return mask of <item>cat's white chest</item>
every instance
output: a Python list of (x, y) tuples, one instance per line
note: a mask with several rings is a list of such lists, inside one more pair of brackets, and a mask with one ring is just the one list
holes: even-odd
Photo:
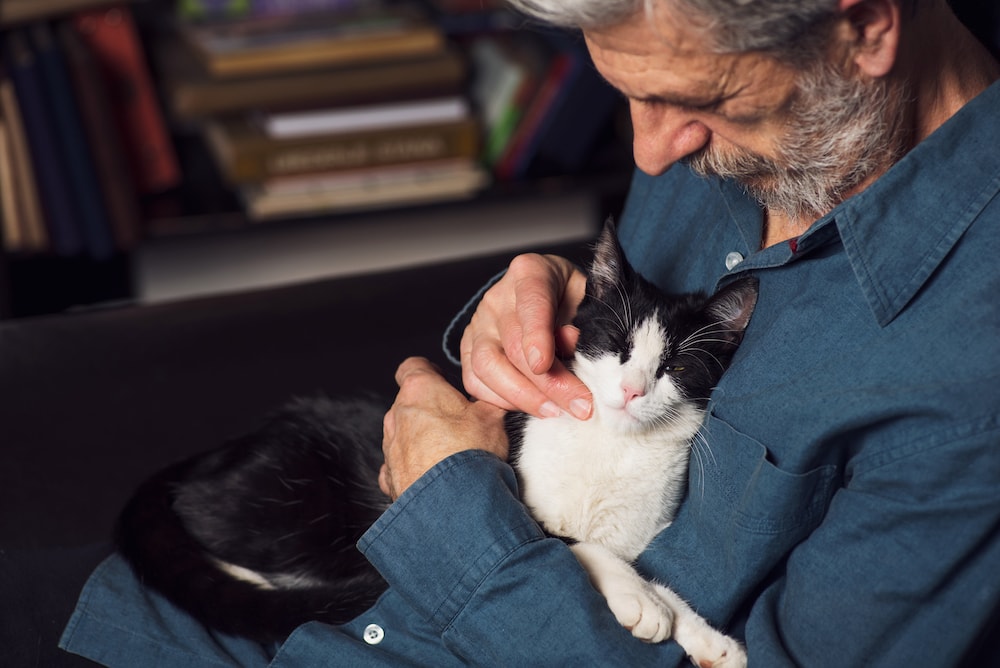
[(625, 559), (634, 559), (658, 532), (667, 526), (672, 518), (684, 487), (689, 451), (690, 430), (652, 433), (623, 434), (604, 428), (596, 418), (581, 422), (567, 416), (543, 420), (531, 419), (525, 428), (523, 445), (517, 463), (523, 486), (522, 496), (535, 517), (549, 533), (578, 540), (600, 543)]

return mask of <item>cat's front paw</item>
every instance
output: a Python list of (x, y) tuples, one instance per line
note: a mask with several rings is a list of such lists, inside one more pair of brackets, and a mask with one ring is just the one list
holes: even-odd
[(742, 646), (734, 640), (725, 636), (721, 636), (728, 642), (724, 647), (715, 647), (707, 651), (699, 651), (697, 655), (689, 654), (689, 658), (693, 664), (701, 668), (746, 668), (747, 664), (746, 654)]
[(739, 642), (715, 629), (672, 590), (661, 585), (655, 585), (656, 591), (673, 611), (675, 620), (673, 631), (674, 640), (682, 647), (693, 664), (701, 668), (745, 668), (747, 664), (746, 652)]
[[(607, 603), (618, 622), (640, 640), (652, 643), (662, 642), (670, 637), (673, 626), (673, 612), (657, 594), (653, 588), (648, 587), (636, 587), (610, 588), (604, 592)], [(634, 581), (627, 584), (638, 584)]]
[(684, 628), (684, 624), (679, 622), (676, 631), (675, 639), (684, 649), (692, 663), (700, 668), (747, 668), (747, 657), (744, 649), (739, 642), (709, 627), (700, 628), (695, 632), (689, 632)]
[(670, 638), (674, 622), (674, 613), (669, 604), (669, 599), (661, 596), (656, 586), (643, 579), (628, 562), (616, 556), (603, 546), (593, 543), (580, 542), (571, 547), (577, 558), (588, 573), (593, 584), (604, 597), (616, 620), (636, 637), (646, 642), (657, 643)]

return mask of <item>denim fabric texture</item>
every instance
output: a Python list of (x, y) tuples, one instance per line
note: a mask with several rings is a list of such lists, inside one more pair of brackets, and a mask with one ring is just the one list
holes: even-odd
[[(1000, 602), (1000, 234), (1000, 85), (995, 83), (866, 190), (839, 206), (797, 239), (761, 250), (762, 215), (734, 184), (694, 177), (683, 165), (655, 178), (637, 172), (619, 230), (627, 255), (641, 273), (667, 291), (714, 290), (722, 283), (750, 273), (760, 280), (759, 302), (734, 363), (716, 390), (691, 463), (687, 494), (674, 523), (659, 535), (637, 563), (641, 571), (672, 586), (709, 620), (746, 641), (751, 666), (950, 666), (956, 663)], [(511, 468), (491, 455), (469, 451), (445, 460), (407, 491), (365, 535), (359, 546), (390, 582), (390, 590), (370, 612), (340, 628), (306, 624), (275, 650), (211, 634), (137, 584), (121, 561), (113, 557), (94, 574), (63, 637), (63, 647), (113, 665), (367, 665), (629, 665), (682, 665), (686, 660), (675, 644), (643, 645), (618, 626), (564, 544), (542, 535), (518, 500)], [(379, 642), (364, 641), (372, 624)]]

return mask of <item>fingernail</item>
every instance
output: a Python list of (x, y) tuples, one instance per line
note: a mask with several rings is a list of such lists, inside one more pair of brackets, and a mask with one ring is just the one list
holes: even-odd
[(560, 416), (562, 412), (558, 405), (551, 401), (547, 401), (540, 407), (539, 412), (540, 415), (545, 418), (551, 418)]
[(592, 406), (590, 401), (580, 398), (573, 400), (570, 404), (570, 411), (577, 419), (586, 420), (590, 415)]
[(533, 347), (528, 350), (527, 356), (527, 360), (530, 367), (533, 371), (536, 371), (538, 366), (541, 362), (542, 358), (541, 352), (537, 348)]

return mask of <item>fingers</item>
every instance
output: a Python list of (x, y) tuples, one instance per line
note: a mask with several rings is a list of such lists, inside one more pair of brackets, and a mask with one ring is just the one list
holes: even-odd
[(556, 330), (556, 345), (559, 355), (567, 358), (571, 356), (575, 350), (580, 333), (578, 329), (571, 325), (564, 325)]
[(586, 419), (590, 413), (590, 390), (557, 359), (548, 370), (541, 374), (526, 373), (522, 370), (526, 364), (513, 365), (501, 348), (486, 343), (463, 351), (463, 379), (467, 392), (479, 399), (508, 410), (521, 410), (539, 417), (554, 417), (569, 409), (578, 419)]
[(540, 417), (551, 417), (568, 410), (581, 419), (589, 418), (591, 395), (586, 386), (569, 371), (556, 355), (571, 352), (576, 340), (572, 330), (564, 332), (561, 327), (571, 320), (584, 291), (586, 278), (563, 258), (528, 254), (514, 258), (505, 277), (486, 293), (464, 334), (461, 344), (463, 379), (467, 393), (507, 410), (518, 409)]
[(392, 499), (399, 498), (393, 487), (391, 481), (391, 476), (388, 468), (384, 463), (380, 469), (378, 480), (378, 483), (381, 491), (387, 496)]
[(571, 321), (585, 289), (586, 278), (563, 257), (527, 254), (513, 258), (508, 271), (513, 292), (513, 308), (501, 302), (506, 309), (500, 315), (505, 348), (509, 353), (516, 352), (523, 356), (526, 370), (539, 375), (549, 370), (557, 358), (553, 335), (557, 327), (567, 324)]
[(513, 310), (500, 313), (501, 335), (504, 339), (505, 349), (512, 358), (524, 363), (524, 369), (538, 375), (549, 369), (555, 360), (554, 332), (558, 306), (557, 295), (562, 294), (562, 286), (558, 284), (559, 276), (543, 269), (540, 273), (537, 256), (519, 256), (512, 261), (509, 270), (513, 279)]

